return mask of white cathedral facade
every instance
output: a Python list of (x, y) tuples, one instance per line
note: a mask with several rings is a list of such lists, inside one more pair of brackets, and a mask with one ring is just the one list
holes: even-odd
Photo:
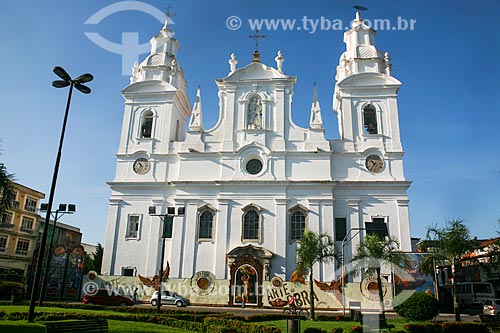
[[(374, 33), (357, 14), (349, 30), (344, 33), (345, 51), (340, 57), (333, 96), (333, 110), (337, 115), (340, 138), (325, 139), (325, 126), (334, 126), (322, 122), (322, 111), (314, 91), (309, 128), (301, 128), (292, 121), (292, 97), (296, 77), (287, 75), (283, 68), (284, 56), (278, 51), (275, 67), (262, 64), (257, 50), (249, 64), (240, 67), (234, 54), (229, 58), (229, 75), (216, 81), (219, 91), (219, 119), (213, 128), (203, 126), (202, 103), (199, 90), (192, 108), (186, 91), (187, 83), (177, 57), (178, 43), (167, 23), (151, 41), (151, 54), (141, 63), (134, 66), (130, 84), (122, 91), (125, 101), (123, 124), (118, 152), (115, 179), (109, 183), (111, 189), (102, 274), (119, 276), (152, 276), (158, 273), (161, 258), (163, 225), (160, 217), (149, 215), (149, 207), (154, 206), (157, 214), (176, 214), (166, 227), (164, 261), (170, 264), (170, 278), (189, 278), (200, 272), (208, 272), (217, 279), (233, 281), (239, 267), (247, 266), (257, 273), (259, 283), (277, 277), (287, 281), (295, 268), (298, 242), (305, 229), (330, 234), (339, 246), (344, 239), (346, 260), (367, 233), (381, 230), (397, 239), (403, 251), (411, 251), (407, 188), (411, 185), (404, 176), (402, 147), (399, 128), (397, 94), (401, 84), (392, 74), (389, 56), (375, 47)], [(314, 277), (321, 282), (340, 278), (337, 263), (318, 265)]]

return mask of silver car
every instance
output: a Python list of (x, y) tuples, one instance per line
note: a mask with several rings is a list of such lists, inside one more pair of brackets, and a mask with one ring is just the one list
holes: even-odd
[[(186, 306), (189, 305), (189, 300), (183, 297), (178, 295), (174, 292), (170, 291), (162, 291), (161, 302), (162, 306), (164, 304), (171, 305), (175, 305), (178, 307)], [(157, 305), (158, 297), (158, 291), (155, 291), (151, 298), (150, 302), (152, 306), (156, 306)]]
[(497, 316), (500, 312), (500, 299), (489, 299), (487, 300), (486, 300), (483, 306), (483, 313), (484, 315), (493, 316)]

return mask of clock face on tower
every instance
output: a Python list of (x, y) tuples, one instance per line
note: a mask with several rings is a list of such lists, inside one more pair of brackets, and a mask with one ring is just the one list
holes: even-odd
[(134, 172), (141, 175), (145, 174), (149, 171), (150, 167), (150, 164), (148, 160), (144, 158), (139, 158), (134, 162), (133, 167)]
[(365, 163), (366, 168), (370, 171), (376, 173), (380, 173), (382, 170), (384, 166), (384, 161), (380, 156), (376, 155), (371, 155), (366, 158)]

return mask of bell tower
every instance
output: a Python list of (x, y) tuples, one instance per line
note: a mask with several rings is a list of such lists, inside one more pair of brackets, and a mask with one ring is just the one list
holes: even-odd
[(357, 175), (350, 175), (356, 178), (391, 178), (395, 180), (404, 180), (402, 161), (403, 150), (401, 146), (398, 114), (397, 95), (401, 82), (392, 76), (392, 67), (388, 53), (380, 51), (375, 45), (375, 31), (366, 25), (358, 11), (349, 31), (344, 32), (344, 41), (346, 49), (341, 56), (337, 67), (336, 84), (334, 94), (334, 110), (337, 114), (340, 137), (340, 144), (338, 148), (343, 152), (350, 154), (350, 161), (344, 161), (344, 172), (340, 172), (347, 176), (350, 166), (362, 171)]
[(182, 141), (184, 137), (184, 131), (187, 118), (191, 113), (189, 100), (186, 92), (187, 84), (183, 71), (176, 57), (179, 46), (179, 41), (173, 37), (173, 33), (169, 26), (167, 17), (165, 24), (157, 35), (150, 40), (151, 46), (151, 53), (139, 64), (134, 64), (129, 85), (121, 91), (125, 101), (125, 107), (120, 144), (117, 156), (117, 168), (116, 181), (133, 179), (147, 180), (151, 178), (160, 179), (160, 171), (167, 168), (161, 157), (154, 158), (151, 156), (166, 155), (172, 150), (174, 142)]

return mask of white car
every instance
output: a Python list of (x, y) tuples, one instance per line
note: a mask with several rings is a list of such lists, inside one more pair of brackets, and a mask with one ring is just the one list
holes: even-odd
[(489, 299), (487, 300), (486, 300), (483, 306), (483, 313), (484, 315), (493, 316), (497, 316), (500, 312), (500, 299)]
[[(174, 292), (170, 291), (166, 291), (162, 290), (161, 302), (162, 306), (164, 304), (171, 305), (175, 305), (178, 307), (186, 306), (189, 305), (189, 300), (183, 297), (178, 295)], [(152, 306), (157, 306), (158, 295), (158, 291), (155, 291), (151, 298), (150, 302)]]

